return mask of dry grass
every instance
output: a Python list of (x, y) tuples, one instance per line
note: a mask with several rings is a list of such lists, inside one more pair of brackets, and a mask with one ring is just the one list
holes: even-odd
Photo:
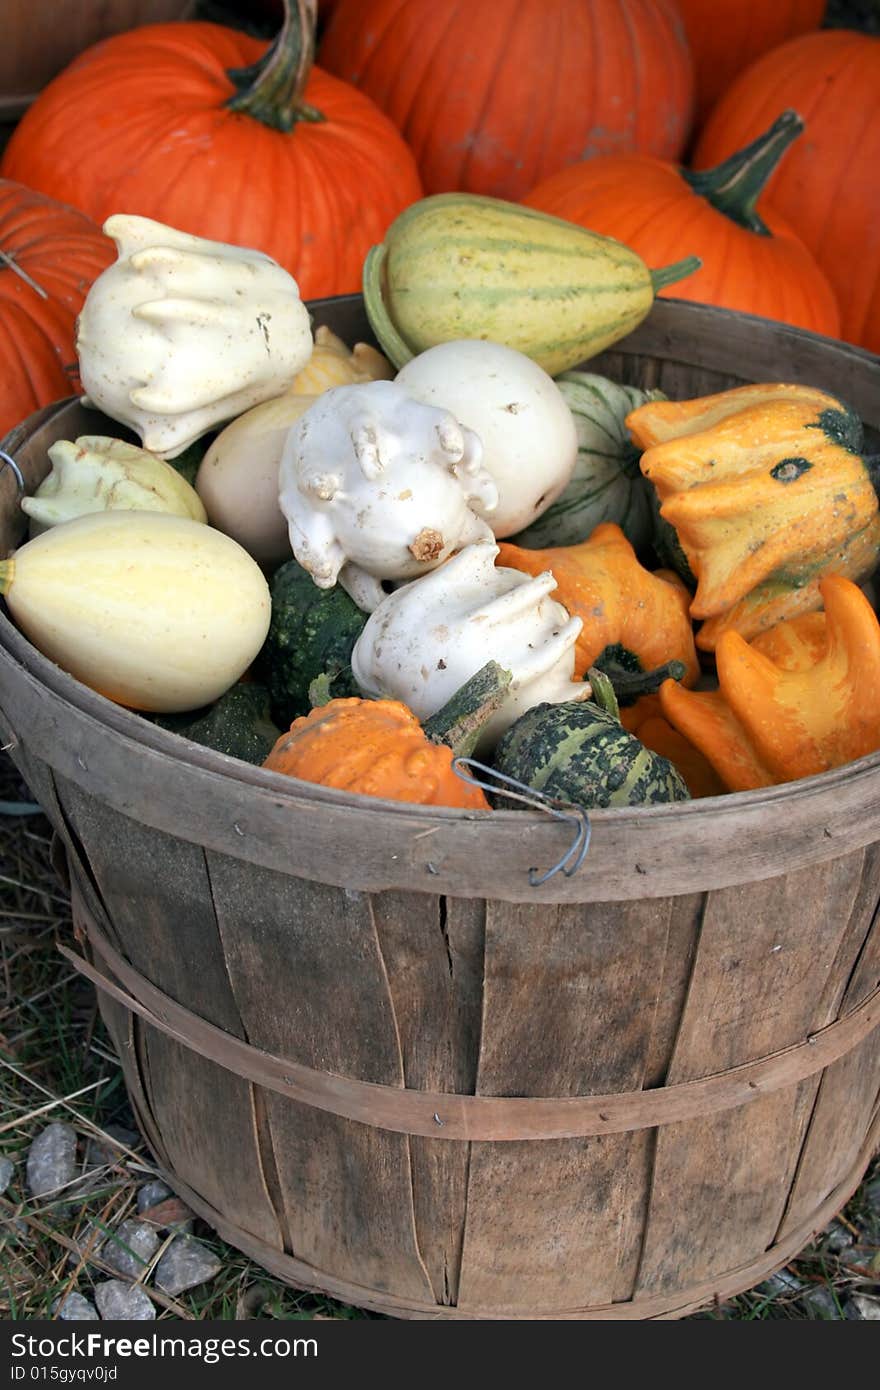
[[(156, 1174), (149, 1154), (139, 1138), (126, 1145), (119, 1132), (135, 1130), (116, 1056), (101, 1023), (92, 988), (70, 970), (53, 945), (70, 934), (69, 904), (50, 863), (50, 828), (43, 815), (10, 815), (5, 804), (26, 801), (29, 795), (6, 756), (0, 753), (0, 1156), (14, 1160), (15, 1176), (0, 1203), (0, 1315), (24, 1321), (50, 1317), (54, 1299), (74, 1289), (89, 1296), (95, 1284), (113, 1273), (89, 1245), (89, 1231), (107, 1232), (135, 1212), (137, 1189)], [(832, 1242), (852, 1236), (853, 1244), (836, 1255), (829, 1250), (827, 1233), (788, 1267), (803, 1288), (757, 1289), (701, 1317), (746, 1320), (771, 1317), (800, 1318), (824, 1315), (803, 1302), (804, 1289), (828, 1289), (828, 1309), (844, 1309), (852, 1292), (880, 1297), (880, 1204), (867, 1202), (868, 1181), (878, 1182), (877, 1166), (833, 1229)], [(151, 1275), (167, 1239), (141, 1276), (161, 1319), (268, 1319), (357, 1318), (371, 1316), (331, 1300), (292, 1291), (198, 1224), (195, 1231), (220, 1255), (223, 1271), (208, 1283), (175, 1299), (164, 1297)], [(66, 1188), (38, 1200), (28, 1195), (23, 1181), (27, 1146), (44, 1125), (56, 1118), (72, 1123), (79, 1137), (80, 1177)], [(88, 1166), (96, 1142), (105, 1146), (99, 1166)]]

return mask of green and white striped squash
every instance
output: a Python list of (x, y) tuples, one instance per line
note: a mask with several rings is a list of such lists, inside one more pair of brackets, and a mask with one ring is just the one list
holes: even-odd
[(521, 716), (500, 740), (493, 763), (497, 771), (551, 797), (591, 809), (667, 803), (691, 799), (683, 778), (668, 760), (646, 748), (637, 738), (625, 731), (615, 715), (590, 701), (537, 705)]
[(587, 539), (599, 523), (616, 522), (639, 553), (649, 548), (653, 533), (651, 494), (654, 490), (639, 469), (640, 452), (634, 445), (624, 422), (628, 413), (649, 401), (667, 399), (662, 392), (618, 384), (600, 375), (572, 370), (555, 379), (572, 413), (577, 430), (578, 452), (574, 473), (564, 492), (538, 519), (511, 540), (519, 546), (536, 549), (573, 545)]
[(370, 324), (384, 353), (398, 369), (414, 356), (442, 342), (476, 338), (502, 344), (528, 355), (553, 377), (587, 360), (632, 331), (646, 317), (659, 290), (699, 269), (700, 259), (691, 256), (673, 265), (652, 271), (633, 250), (618, 241), (541, 211), (488, 196), (452, 192), (429, 196), (410, 205), (392, 223), (383, 242), (369, 251), (363, 270), (363, 295)]

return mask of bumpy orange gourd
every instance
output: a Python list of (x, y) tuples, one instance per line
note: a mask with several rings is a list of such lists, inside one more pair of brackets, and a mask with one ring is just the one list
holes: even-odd
[(835, 337), (839, 336), (840, 316), (834, 291), (820, 267), (791, 224), (770, 208), (758, 215), (754, 208), (767, 178), (792, 140), (804, 129), (795, 112), (786, 112), (757, 140), (713, 170), (697, 174), (675, 164), (638, 154), (613, 154), (571, 164), (537, 186), (523, 200), (526, 205), (574, 222), (626, 244), (650, 265), (663, 265), (678, 258), (684, 245), (701, 259), (702, 266), (685, 280), (659, 293), (762, 316)]
[(76, 316), (93, 281), (114, 260), (115, 248), (95, 224), (78, 212), (10, 180), (0, 179), (0, 434), (0, 438), (39, 407), (74, 393), (79, 386), (74, 345)]
[(576, 644), (575, 677), (581, 679), (607, 648), (622, 648), (645, 672), (677, 659), (685, 664), (685, 684), (693, 684), (700, 673), (688, 611), (689, 594), (684, 584), (671, 571), (650, 572), (642, 566), (619, 525), (603, 523), (583, 542), (573, 546), (536, 550), (501, 542), (496, 564), (534, 575), (550, 570), (558, 582), (553, 596), (574, 616), (582, 618), (583, 627)]
[(718, 692), (683, 691), (674, 681), (664, 682), (660, 692), (662, 711), (671, 724), (705, 755), (730, 791), (753, 789), (820, 773), (880, 749), (880, 623), (864, 594), (852, 581), (829, 575), (820, 582), (821, 596), (825, 606), (824, 625), (812, 614), (782, 625), (788, 631), (765, 634), (750, 645), (734, 632), (724, 633), (717, 646)]
[(673, 527), (697, 584), (690, 616), (710, 620), (698, 633), (698, 646), (712, 651), (724, 630), (734, 629), (748, 638), (781, 618), (820, 606), (819, 580), (824, 573), (841, 572), (860, 578), (874, 569), (880, 535), (880, 508), (868, 471), (856, 448), (861, 438), (861, 423), (838, 400), (820, 391), (783, 384), (741, 388), (692, 401), (649, 403), (626, 417), (635, 441), (644, 448), (640, 466), (657, 491), (661, 517)]
[(663, 713), (659, 694), (649, 694), (640, 697), (633, 705), (620, 708), (620, 719), (624, 728), (638, 738), (644, 746), (666, 758), (682, 775), (692, 797), (697, 798), (722, 794), (728, 789), (704, 755), (669, 723)]
[(364, 257), (401, 211), (422, 194), (413, 156), (392, 123), (363, 93), (312, 65), (315, 0), (285, 0), (286, 25), (274, 46), (224, 25), (196, 22), (143, 26), (90, 48), (41, 92), (14, 132), (3, 157), (2, 172), (80, 209), (100, 224), (116, 212), (142, 215), (198, 236), (264, 251), (295, 276), (303, 299), (359, 290)]
[[(844, 338), (880, 353), (880, 182), (875, 173), (880, 163), (880, 36), (838, 28), (830, 28), (796, 37), (766, 53), (742, 72), (716, 105), (702, 131), (692, 161), (697, 169), (710, 168), (757, 136), (784, 107), (796, 108), (806, 124), (806, 135), (788, 154), (768, 183), (759, 209), (770, 206), (787, 219), (821, 266), (837, 294)], [(707, 0), (694, 0), (714, 15), (715, 6)], [(780, 0), (764, 0), (764, 9), (775, 9)]]
[(468, 786), (452, 769), (453, 749), (429, 741), (413, 711), (397, 700), (334, 699), (296, 720), (276, 743), (263, 766), (269, 769), (308, 781), (364, 795), (412, 803), (474, 809), (491, 809), (480, 788)]

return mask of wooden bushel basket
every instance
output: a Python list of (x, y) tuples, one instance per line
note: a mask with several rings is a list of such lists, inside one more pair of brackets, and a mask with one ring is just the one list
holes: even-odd
[[(464, 813), (369, 800), (272, 774), (182, 740), (95, 695), (39, 655), (5, 618), (0, 618), (0, 734), (67, 848), (79, 934), (143, 1132), (172, 1186), (228, 1240), (290, 1283), (401, 1317), (647, 1319), (676, 1316), (752, 1286), (799, 1251), (856, 1188), (880, 1137), (880, 754), (794, 784), (685, 804), (594, 813), (590, 850), (579, 872), (530, 887), (528, 870), (552, 867), (569, 847), (572, 828), (532, 812)], [(689, 397), (753, 380), (805, 381), (843, 395), (863, 416), (876, 449), (880, 424), (880, 358), (781, 325), (676, 301), (659, 301), (642, 328), (590, 366), (613, 377)], [(46, 473), (49, 442), (118, 428), (72, 401), (36, 414), (4, 442), (31, 490)], [(314, 315), (350, 342), (370, 337), (358, 297), (313, 304)], [(22, 536), (14, 476), (0, 473), (0, 551)]]

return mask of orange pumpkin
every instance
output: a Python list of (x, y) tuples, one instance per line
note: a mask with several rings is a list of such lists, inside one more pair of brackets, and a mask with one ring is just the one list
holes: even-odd
[(806, 137), (796, 144), (769, 181), (760, 206), (769, 205), (786, 217), (820, 264), (837, 294), (844, 337), (873, 351), (880, 352), (880, 183), (875, 174), (880, 162), (880, 38), (845, 30), (829, 29), (795, 38), (763, 56), (739, 77), (716, 106), (697, 144), (693, 161), (699, 169), (709, 168), (757, 136), (784, 106), (798, 110), (806, 125)]
[(38, 408), (78, 390), (74, 342), (75, 320), (91, 283), (114, 259), (116, 249), (95, 224), (78, 212), (8, 180), (0, 180), (0, 438)]
[(769, 208), (759, 217), (754, 208), (767, 177), (804, 125), (794, 112), (786, 112), (758, 139), (714, 169), (701, 174), (643, 155), (611, 155), (571, 165), (542, 182), (522, 200), (530, 206), (624, 242), (652, 266), (676, 259), (684, 245), (702, 260), (702, 267), (683, 281), (660, 293), (775, 319), (830, 336), (839, 336), (840, 318), (835, 295), (823, 271), (787, 220)]
[(826, 0), (677, 0), (694, 60), (695, 76), (695, 123), (700, 126), (710, 109), (739, 73), (760, 56), (791, 38), (818, 28), (825, 12)]
[(517, 200), (540, 179), (571, 162), (599, 154), (637, 150), (671, 159), (680, 155), (689, 131), (692, 90), (691, 60), (675, 0), (493, 0), (338, 0), (319, 51), (322, 64), (372, 97), (400, 128), (415, 153), (427, 192), (466, 191)]
[(363, 93), (312, 66), (316, 0), (286, 0), (288, 17), (275, 45), (265, 54), (265, 44), (241, 32), (208, 22), (144, 26), (87, 50), (41, 93), (17, 128), (4, 154), (2, 172), (81, 209), (100, 223), (118, 211), (143, 215), (192, 234), (265, 251), (294, 275), (305, 299), (359, 290), (363, 259), (399, 213), (422, 194), (413, 156), (392, 124)]
[(267, 769), (334, 788), (370, 796), (412, 803), (489, 810), (488, 802), (478, 786), (469, 786), (451, 768), (455, 754), (450, 747), (429, 741), (414, 713), (398, 700), (335, 699), (293, 722), (289, 731), (279, 738), (264, 764)]
[(633, 660), (642, 671), (650, 671), (676, 659), (685, 665), (685, 684), (694, 684), (700, 672), (688, 610), (690, 595), (682, 581), (671, 571), (650, 572), (639, 563), (633, 548), (618, 525), (605, 522), (594, 529), (589, 539), (576, 545), (542, 550), (522, 548), (500, 541), (496, 565), (516, 569), (534, 576), (550, 570), (558, 582), (553, 597), (584, 623), (575, 648), (575, 678), (583, 678), (607, 648), (622, 649), (613, 653), (627, 665)]

